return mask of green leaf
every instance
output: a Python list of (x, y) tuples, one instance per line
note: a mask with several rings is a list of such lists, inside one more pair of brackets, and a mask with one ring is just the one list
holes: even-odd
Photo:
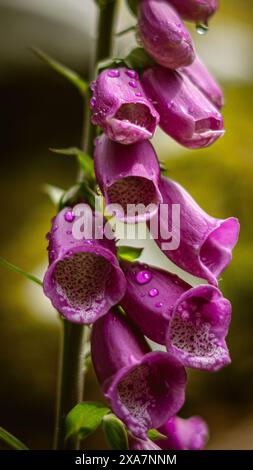
[(48, 184), (44, 184), (42, 188), (43, 192), (49, 196), (49, 198), (54, 205), (57, 206), (58, 206), (59, 202), (61, 199), (64, 193), (64, 190), (56, 186)]
[(119, 420), (116, 416), (112, 414), (107, 414), (103, 419), (103, 428), (109, 447), (113, 450), (127, 450), (129, 449), (127, 432), (125, 427), (121, 420)]
[(75, 72), (61, 63), (57, 61), (39, 49), (37, 48), (32, 47), (31, 49), (33, 53), (39, 57), (42, 61), (48, 65), (54, 70), (58, 73), (63, 76), (78, 89), (78, 90), (84, 97), (87, 93), (89, 88), (88, 83)]
[(79, 203), (80, 202), (84, 202), (88, 204), (94, 209), (95, 209), (95, 199), (96, 195), (94, 192), (85, 181), (84, 182), (78, 183), (65, 192), (62, 197), (59, 203), (59, 208), (58, 206), (59, 211), (68, 206), (73, 206)]
[(127, 0), (127, 4), (130, 10), (133, 14), (137, 16), (138, 10), (138, 0)]
[(4, 442), (10, 447), (13, 449), (18, 450), (29, 450), (27, 446), (14, 436), (7, 431), (1, 427), (0, 428), (0, 440)]
[(75, 147), (69, 147), (71, 148), (66, 148), (60, 149), (50, 148), (50, 152), (51, 151), (58, 154), (74, 156), (76, 157), (81, 168), (84, 174), (85, 178), (93, 183), (95, 182), (94, 166), (92, 158), (86, 153), (82, 151), (82, 150)]
[(24, 271), (18, 267), (9, 262), (1, 257), (0, 258), (0, 264), (5, 267), (12, 271), (22, 275), (24, 277), (28, 279), (41, 286), (43, 285), (42, 281), (35, 276)]
[(105, 7), (111, 3), (113, 3), (117, 0), (95, 0), (95, 1), (100, 8), (104, 8)]
[(149, 439), (153, 441), (159, 440), (163, 440), (167, 439), (167, 436), (166, 436), (162, 434), (158, 431), (155, 429), (150, 429), (147, 434)]
[(129, 27), (124, 29), (125, 30), (122, 30), (117, 33), (116, 34), (117, 37), (120, 37), (130, 32), (136, 31), (136, 25), (133, 25)]
[(154, 65), (154, 61), (153, 60), (146, 52), (142, 47), (138, 47), (134, 49), (124, 58), (124, 61), (128, 67), (134, 69), (138, 69), (140, 72), (141, 70)]
[(81, 440), (87, 438), (90, 434), (94, 433), (101, 423), (103, 418), (110, 410), (105, 405), (101, 403), (91, 402), (84, 402), (75, 406), (68, 414), (66, 418), (66, 440), (74, 436), (78, 436)]
[(136, 261), (141, 255), (143, 251), (143, 248), (139, 248), (126, 246), (118, 246), (117, 249), (117, 256), (123, 260), (129, 261), (132, 262)]

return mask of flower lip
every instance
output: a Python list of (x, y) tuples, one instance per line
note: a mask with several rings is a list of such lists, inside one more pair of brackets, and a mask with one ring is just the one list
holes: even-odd
[(185, 396), (184, 391), (186, 380), (186, 373), (179, 361), (164, 352), (149, 352), (137, 363), (133, 357), (133, 364), (122, 369), (104, 383), (103, 388), (106, 398), (110, 400), (113, 410), (118, 417), (124, 421), (131, 432), (135, 436), (145, 440), (147, 439), (147, 431), (151, 428), (156, 428), (165, 422), (179, 410), (183, 404)]
[(107, 117), (107, 122), (110, 127), (108, 130), (108, 134), (114, 141), (114, 139), (123, 144), (129, 144), (134, 143), (140, 140), (150, 139), (154, 133), (159, 120), (159, 118), (146, 103), (135, 101), (137, 102), (122, 103), (113, 115)]
[(206, 237), (200, 249), (199, 255), (199, 259), (202, 269), (205, 271), (207, 280), (217, 286), (217, 278), (230, 262), (232, 258), (232, 251), (238, 241), (240, 226), (238, 219), (232, 217), (220, 222), (218, 227), (214, 228)]
[[(146, 221), (158, 212), (158, 206), (162, 201), (162, 197), (158, 187), (155, 182), (142, 176), (127, 176), (116, 181), (108, 187), (106, 195), (106, 204), (115, 204), (115, 213), (118, 218), (128, 222), (129, 223), (136, 223), (137, 217), (139, 222)], [(117, 209), (118, 203), (124, 211), (124, 215), (122, 218), (122, 211)], [(135, 209), (132, 205), (136, 206), (136, 211)]]
[(166, 345), (168, 352), (175, 356), (187, 367), (216, 371), (231, 362), (225, 340), (228, 330), (231, 318), (231, 305), (229, 301), (223, 297), (220, 291), (216, 287), (209, 285), (200, 285), (184, 293), (175, 305), (168, 329), (166, 341)]
[(125, 291), (126, 283), (124, 276), (119, 266), (115, 255), (107, 249), (101, 246), (93, 246), (84, 241), (83, 244), (72, 248), (51, 263), (45, 275), (43, 286), (45, 295), (49, 297), (54, 307), (65, 317), (70, 321), (74, 323), (88, 324), (92, 323), (101, 316), (107, 313), (111, 306), (115, 305), (121, 298)]

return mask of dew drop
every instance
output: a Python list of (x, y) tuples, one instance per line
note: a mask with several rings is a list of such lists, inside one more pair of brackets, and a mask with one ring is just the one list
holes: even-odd
[(137, 88), (138, 85), (137, 84), (135, 80), (131, 80), (130, 82), (129, 80), (129, 86), (133, 88)]
[(208, 29), (208, 24), (197, 24), (196, 26), (196, 30), (199, 35), (204, 35), (208, 32), (209, 28)]
[(151, 290), (150, 288), (149, 295), (149, 296), (153, 298), (154, 297), (156, 297), (159, 293), (158, 289), (154, 288), (152, 288)]
[(161, 308), (163, 306), (162, 302), (157, 302), (155, 305), (156, 308)]
[(58, 229), (58, 226), (56, 225), (55, 225), (52, 230), (54, 234)]
[(75, 217), (72, 211), (67, 211), (64, 216), (64, 219), (68, 222), (73, 222), (75, 218)]
[(71, 235), (72, 233), (72, 231), (71, 230), (67, 230), (66, 233), (67, 235)]
[(152, 274), (148, 271), (141, 271), (136, 274), (136, 279), (137, 283), (141, 285), (146, 284), (152, 279)]
[(92, 97), (90, 101), (90, 104), (91, 108), (94, 108), (96, 103), (96, 98), (94, 97)]
[(135, 96), (140, 97), (142, 96), (142, 93), (141, 92), (137, 92), (136, 91)]
[(119, 70), (115, 69), (116, 70), (110, 70), (107, 75), (112, 78), (116, 78), (120, 76), (120, 74)]
[(125, 72), (128, 77), (134, 79), (138, 79), (138, 77), (139, 77), (137, 72), (133, 70), (128, 70)]

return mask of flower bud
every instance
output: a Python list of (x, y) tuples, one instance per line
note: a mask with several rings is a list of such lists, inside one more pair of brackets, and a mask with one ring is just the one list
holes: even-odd
[(160, 116), (160, 127), (180, 144), (189, 148), (201, 148), (209, 146), (224, 134), (223, 119), (217, 109), (206, 97), (192, 82), (185, 74), (168, 70), (162, 67), (155, 67), (146, 70), (143, 75), (142, 82), (146, 92), (153, 101)]
[(207, 24), (208, 20), (216, 11), (218, 7), (218, 0), (167, 0), (177, 11), (185, 20), (192, 21), (198, 23), (202, 23)]
[(174, 69), (191, 64), (195, 56), (194, 49), (191, 37), (177, 13), (167, 0), (140, 0), (139, 4), (138, 27), (140, 37), (146, 50), (157, 63), (167, 68)]

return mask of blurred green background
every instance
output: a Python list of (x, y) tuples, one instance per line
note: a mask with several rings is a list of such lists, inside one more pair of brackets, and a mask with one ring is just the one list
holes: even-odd
[[(45, 234), (55, 210), (42, 188), (45, 182), (66, 188), (73, 183), (77, 170), (75, 162), (69, 157), (55, 156), (48, 151), (49, 147), (80, 146), (83, 108), (83, 103), (74, 89), (33, 57), (27, 47), (36, 45), (87, 76), (89, 55), (94, 43), (95, 31), (95, 9), (92, 0), (0, 0), (0, 90), (1, 212), (1, 256), (23, 268), (42, 277), (47, 262)], [(253, 264), (252, 249), (253, 227), (252, 215), (253, 201), (253, 65), (252, 61), (253, 19), (253, 4), (251, 0), (220, 0), (220, 11), (213, 20), (208, 35), (201, 37), (191, 28), (199, 52), (216, 75), (224, 88), (226, 100), (224, 114), (227, 133), (210, 149), (191, 152), (182, 148), (160, 133), (154, 139), (160, 158), (166, 161), (169, 174), (187, 188), (205, 210), (215, 216), (223, 218), (233, 215), (239, 218), (241, 223), (240, 242), (234, 253), (233, 264), (223, 273), (220, 285), (223, 292), (233, 303), (233, 320), (228, 340), (232, 358), (232, 365), (216, 374), (194, 371), (190, 373), (186, 404), (181, 414), (185, 417), (192, 414), (200, 414), (209, 422), (211, 436), (208, 447), (212, 449), (253, 449)], [(60, 334), (60, 323), (48, 300), (43, 297), (40, 288), (0, 267), (0, 424), (26, 442), (28, 446), (37, 449), (49, 448), (52, 441)], [(86, 399), (99, 399), (94, 376), (90, 371), (86, 385)], [(84, 445), (92, 449), (106, 448), (103, 438), (99, 432)], [(119, 53), (126, 52), (135, 39), (130, 35), (118, 42)], [(120, 13), (118, 29), (131, 25), (134, 19), (124, 11)]]

